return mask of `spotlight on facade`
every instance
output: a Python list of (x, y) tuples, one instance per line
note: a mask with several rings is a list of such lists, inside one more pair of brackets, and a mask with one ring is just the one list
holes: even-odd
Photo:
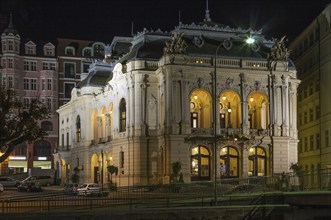
[(255, 39), (251, 37), (249, 37), (246, 39), (246, 43), (249, 44), (253, 44), (255, 41)]

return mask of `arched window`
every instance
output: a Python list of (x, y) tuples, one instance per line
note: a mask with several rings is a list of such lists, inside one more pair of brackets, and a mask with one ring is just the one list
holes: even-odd
[(75, 48), (71, 46), (69, 46), (65, 48), (65, 55), (75, 55)]
[(249, 128), (252, 129), (266, 129), (269, 123), (268, 118), (269, 117), (268, 100), (266, 95), (262, 93), (258, 92), (254, 92), (249, 95), (248, 100), (248, 116)]
[(220, 153), (220, 171), (221, 177), (228, 177), (226, 178), (233, 177), (238, 177), (239, 175), (239, 156), (238, 152), (235, 148), (230, 146), (226, 146), (226, 147), (221, 148)]
[(34, 142), (33, 149), (33, 155), (35, 156), (42, 157), (46, 157), (51, 156), (51, 146), (49, 142), (45, 140), (36, 140), (38, 141)]
[(191, 149), (191, 179), (192, 181), (203, 180), (210, 180), (210, 154), (209, 150), (205, 147), (201, 146), (197, 146)]
[(49, 121), (43, 121), (42, 123), (41, 121), (41, 126), (42, 130), (47, 131), (52, 131), (53, 130), (52, 123)]
[[(240, 97), (235, 91), (231, 90), (226, 90), (228, 91), (225, 91), (220, 94), (219, 105), (219, 109), (220, 125), (221, 129), (228, 128), (239, 128), (241, 124), (241, 102)], [(231, 80), (227, 80), (226, 84), (227, 83), (231, 84)]]
[(81, 125), (80, 116), (78, 115), (76, 119), (76, 141), (79, 142), (80, 142), (81, 134)]
[(86, 57), (91, 57), (92, 55), (91, 48), (84, 48), (83, 51), (83, 56)]
[(190, 105), (191, 123), (191, 127), (196, 129), (197, 128), (211, 128), (212, 126), (211, 121), (212, 123), (212, 107), (211, 102), (212, 104), (212, 98), (210, 94), (206, 90), (202, 89), (198, 89), (193, 91), (190, 97)]
[(256, 146), (249, 149), (249, 170), (248, 175), (251, 176), (265, 176), (266, 174), (266, 153), (264, 149)]
[(120, 125), (119, 129), (121, 133), (122, 132), (126, 131), (126, 102), (124, 98), (122, 98), (120, 102), (119, 108), (120, 116)]
[(96, 57), (103, 57), (105, 53), (104, 48), (105, 47), (101, 44), (96, 43), (96, 44), (93, 45), (93, 50), (95, 58)]

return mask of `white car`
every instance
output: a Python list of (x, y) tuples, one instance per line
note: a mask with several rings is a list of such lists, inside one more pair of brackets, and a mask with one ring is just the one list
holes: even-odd
[(95, 195), (101, 196), (102, 194), (102, 188), (96, 183), (85, 183), (81, 185), (77, 188), (77, 195), (83, 195), (85, 196), (92, 195), (90, 196)]
[(4, 188), (2, 184), (0, 184), (0, 193), (4, 191)]

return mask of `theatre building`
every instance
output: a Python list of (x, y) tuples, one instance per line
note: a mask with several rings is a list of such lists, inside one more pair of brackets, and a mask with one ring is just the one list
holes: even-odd
[(104, 184), (110, 181), (110, 175), (106, 168), (112, 165), (118, 168), (118, 175), (112, 175), (112, 181), (121, 186), (160, 183), (168, 183), (171, 179), (173, 163), (180, 162), (184, 183), (196, 181), (212, 181), (221, 178), (236, 178), (252, 176), (268, 176), (289, 171), (290, 163), (297, 163), (297, 148), (298, 142), (297, 125), (297, 88), (300, 82), (296, 77), (295, 67), (289, 59), (283, 39), (266, 40), (261, 30), (234, 28), (212, 22), (207, 13), (203, 23), (184, 24), (180, 22), (171, 32), (153, 31), (144, 30), (131, 37), (116, 37), (110, 45), (106, 46), (105, 59), (101, 61), (96, 61), (90, 66), (88, 76), (72, 90), (70, 101), (58, 109), (59, 117), (59, 150), (55, 155), (55, 167), (62, 182), (69, 182), (74, 173), (79, 174), (79, 182), (97, 182)]

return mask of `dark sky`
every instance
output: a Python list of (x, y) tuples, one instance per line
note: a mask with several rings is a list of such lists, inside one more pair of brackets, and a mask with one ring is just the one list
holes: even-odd
[[(89, 0), (0, 0), (0, 14), (8, 16), (12, 10), (14, 25), (22, 36), (34, 39), (48, 39), (59, 37), (101, 41), (110, 43), (114, 35), (123, 36), (130, 36), (132, 24), (134, 32), (141, 31), (145, 28), (156, 30), (170, 31), (178, 24), (180, 11), (181, 22), (189, 24), (203, 21), (206, 7), (206, 0)], [(209, 8), (212, 21), (228, 25), (232, 27), (252, 28), (258, 30), (262, 28), (264, 34), (269, 38), (287, 35), (290, 41), (307, 26), (325, 7), (331, 0), (281, 0), (272, 2), (268, 0), (209, 0)]]

